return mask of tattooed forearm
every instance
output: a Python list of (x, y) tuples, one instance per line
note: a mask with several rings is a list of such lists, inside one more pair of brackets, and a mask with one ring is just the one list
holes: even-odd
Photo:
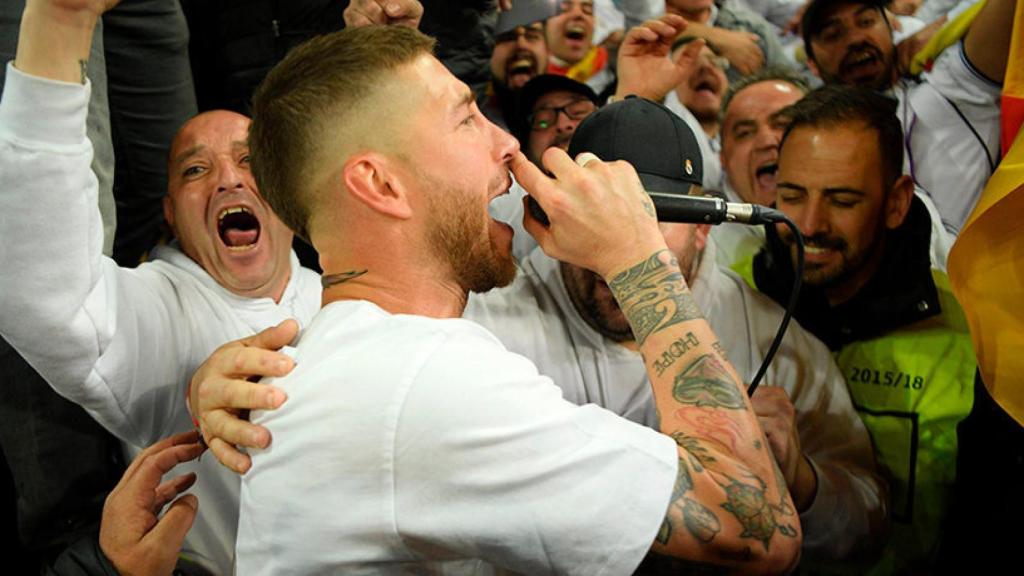
[(676, 432), (670, 435), (676, 442), (681, 447), (687, 452), (695, 471), (702, 472), (705, 467), (716, 462), (716, 460), (705, 447), (701, 444), (699, 440), (682, 432)]
[(699, 502), (686, 495), (693, 489), (693, 482), (689, 472), (689, 468), (684, 458), (679, 458), (677, 477), (673, 492), (668, 514), (661, 527), (656, 539), (662, 544), (667, 544), (676, 527), (673, 516), (680, 515), (683, 525), (692, 536), (702, 543), (710, 543), (721, 530), (721, 525), (719, 520), (712, 511)]
[(722, 359), (728, 361), (728, 356), (724, 347), (720, 341), (716, 341), (711, 345), (713, 350), (720, 355)]
[(726, 475), (728, 482), (722, 482), (716, 479), (725, 491), (727, 500), (720, 506), (734, 515), (744, 529), (739, 537), (756, 539), (762, 543), (765, 550), (769, 550), (771, 540), (776, 532), (791, 538), (797, 536), (797, 530), (791, 524), (781, 522), (779, 516), (793, 516), (793, 510), (790, 506), (781, 507), (770, 504), (767, 499), (765, 482), (757, 476), (751, 476), (758, 484), (743, 483)]
[(672, 394), (678, 403), (703, 407), (712, 407), (742, 410), (746, 408), (743, 395), (732, 377), (719, 359), (709, 354), (704, 354), (692, 362), (676, 377)]
[(669, 326), (702, 317), (686, 287), (676, 261), (667, 250), (661, 250), (642, 262), (612, 278), (608, 284), (628, 321), (638, 344), (642, 345), (650, 335)]
[(658, 376), (662, 375), (666, 369), (672, 365), (688, 351), (695, 348), (699, 345), (699, 341), (692, 332), (688, 332), (685, 338), (679, 338), (671, 344), (653, 364)]

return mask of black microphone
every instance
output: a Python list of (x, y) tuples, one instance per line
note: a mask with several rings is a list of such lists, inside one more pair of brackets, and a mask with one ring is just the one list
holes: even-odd
[[(725, 222), (732, 222), (750, 225), (758, 225), (781, 221), (781, 213), (774, 209), (760, 205), (743, 203), (731, 203), (719, 198), (648, 192), (654, 204), (658, 220), (662, 222), (706, 224), (716, 225)], [(527, 201), (532, 216), (544, 225), (549, 226), (550, 222), (546, 214), (534, 198), (530, 196)]]

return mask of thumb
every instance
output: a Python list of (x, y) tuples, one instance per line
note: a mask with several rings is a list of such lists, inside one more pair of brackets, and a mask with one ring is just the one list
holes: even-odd
[(288, 319), (275, 326), (270, 327), (243, 341), (246, 346), (254, 347), (269, 350), (278, 350), (292, 342), (297, 336), (299, 329), (297, 321), (293, 319)]
[(176, 550), (180, 549), (185, 537), (192, 525), (197, 512), (198, 504), (198, 498), (193, 494), (185, 494), (173, 502), (156, 525), (143, 539), (154, 540), (157, 547), (165, 549), (172, 546)]
[(701, 51), (706, 44), (705, 40), (701, 39), (696, 39), (684, 45), (675, 58), (675, 62), (678, 72), (684, 75), (684, 77), (688, 77), (696, 71), (699, 56)]

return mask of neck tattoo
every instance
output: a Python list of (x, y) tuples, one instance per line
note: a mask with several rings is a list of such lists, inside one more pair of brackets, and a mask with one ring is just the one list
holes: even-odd
[(335, 274), (323, 275), (321, 280), (322, 288), (325, 289), (348, 281), (368, 273), (367, 269), (357, 271), (353, 270)]

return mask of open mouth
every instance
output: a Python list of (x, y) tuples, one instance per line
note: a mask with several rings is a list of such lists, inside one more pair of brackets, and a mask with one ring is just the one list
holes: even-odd
[(852, 51), (843, 61), (842, 66), (843, 70), (846, 74), (857, 75), (865, 73), (870, 71), (880, 63), (880, 58), (878, 54), (874, 49), (868, 48), (863, 48)]
[(507, 66), (506, 72), (507, 82), (513, 89), (520, 88), (533, 77), (537, 74), (537, 62), (533, 55), (529, 53), (516, 53)]
[(773, 162), (763, 165), (756, 169), (755, 174), (759, 186), (764, 190), (774, 190), (776, 185), (776, 176), (778, 168), (778, 164), (773, 161)]
[(716, 83), (709, 80), (702, 80), (694, 88), (695, 92), (699, 93), (703, 93), (710, 96), (717, 96), (719, 87)]
[(254, 247), (259, 240), (261, 228), (258, 218), (247, 208), (243, 206), (234, 206), (222, 210), (218, 216), (217, 226), (220, 239), (230, 250), (245, 250)]
[(568, 23), (565, 28), (565, 37), (571, 40), (583, 41), (586, 35), (586, 30), (583, 25), (576, 23)]

